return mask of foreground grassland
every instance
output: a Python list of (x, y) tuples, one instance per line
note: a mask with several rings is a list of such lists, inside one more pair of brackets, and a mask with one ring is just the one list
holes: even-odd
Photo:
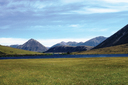
[(128, 85), (128, 57), (119, 57), (117, 58), (85, 58), (61, 59), (33, 59), (5, 60), (0, 60), (0, 85)]
[(128, 54), (128, 44), (122, 44), (124, 45), (120, 45), (109, 47), (96, 49), (85, 51), (79, 52), (75, 52), (71, 54)]
[(33, 55), (36, 54), (42, 54), (40, 53), (29, 51), (18, 49), (13, 48), (5, 46), (1, 46), (0, 44), (0, 55), (20, 55), (33, 54)]

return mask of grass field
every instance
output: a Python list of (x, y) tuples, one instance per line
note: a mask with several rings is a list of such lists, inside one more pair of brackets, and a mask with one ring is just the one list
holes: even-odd
[(0, 60), (0, 85), (128, 85), (128, 57), (114, 57), (112, 58), (76, 58), (58, 59), (26, 59), (8, 60)]

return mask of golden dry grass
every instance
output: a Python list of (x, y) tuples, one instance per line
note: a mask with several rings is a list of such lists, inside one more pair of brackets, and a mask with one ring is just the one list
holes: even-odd
[(119, 58), (114, 57), (112, 58), (79, 58), (55, 59), (26, 59), (8, 60), (0, 60), (0, 85), (127, 85), (128, 83), (127, 78), (128, 80), (128, 57), (117, 57)]
[(124, 45), (120, 45), (109, 47), (103, 48), (95, 49), (87, 51), (77, 52), (71, 53), (74, 54), (128, 54), (128, 44), (122, 44)]

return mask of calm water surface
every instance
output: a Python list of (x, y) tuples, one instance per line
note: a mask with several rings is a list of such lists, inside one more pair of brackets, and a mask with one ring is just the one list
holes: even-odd
[(0, 59), (34, 59), (45, 58), (43, 59), (50, 58), (84, 58), (97, 57), (128, 57), (128, 54), (108, 54), (94, 55), (64, 55), (54, 54), (56, 55), (52, 55), (46, 56), (47, 55), (43, 56), (28, 56), (14, 57), (0, 57)]

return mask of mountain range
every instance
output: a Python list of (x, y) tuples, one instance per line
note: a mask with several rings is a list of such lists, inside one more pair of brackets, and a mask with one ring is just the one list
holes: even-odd
[(125, 26), (114, 34), (108, 38), (100, 44), (95, 47), (92, 49), (88, 51), (83, 51), (75, 54), (128, 54), (128, 25), (127, 25)]
[(91, 46), (95, 47), (96, 46), (102, 42), (106, 39), (107, 39), (107, 38), (103, 36), (98, 36), (100, 37), (96, 37), (85, 42), (78, 42), (80, 43), (76, 42), (61, 42), (54, 45), (51, 47), (62, 46)]
[(106, 38), (107, 37), (100, 36), (98, 37), (96, 37), (85, 42), (78, 42), (80, 43), (74, 42), (63, 42), (53, 45), (51, 48), (46, 51), (46, 53), (49, 52), (73, 52), (82, 51), (86, 51), (91, 49), (95, 46), (99, 44), (105, 40)]
[[(106, 39), (103, 37), (102, 36), (94, 38), (84, 43), (80, 42), (81, 43), (73, 42), (62, 42), (55, 45), (48, 50), (47, 49), (46, 47), (41, 44), (37, 41), (33, 39), (28, 40), (27, 42), (22, 45), (18, 46), (16, 45), (11, 47), (15, 47), (17, 48), (31, 51), (44, 52), (44, 51), (49, 52), (68, 52), (83, 51), (78, 53), (85, 54), (87, 52), (86, 54), (89, 54), (87, 53), (90, 52), (90, 54), (97, 53), (95, 54), (100, 54), (101, 50), (103, 54), (106, 53), (128, 53), (127, 49), (128, 51), (128, 25), (125, 26), (114, 34), (108, 38)], [(1, 54), (6, 54), (3, 49), (2, 51), (2, 49), (7, 47), (1, 46), (0, 53)], [(93, 48), (89, 46), (90, 43), (90, 46), (92, 42), (93, 42), (92, 46), (93, 44), (95, 47), (92, 49), (90, 48)], [(88, 46), (85, 46), (85, 43), (89, 42), (87, 43), (89, 43)], [(13, 51), (12, 52), (10, 47), (9, 50), (10, 48), (9, 52), (12, 53), (14, 53)], [(93, 43), (98, 43), (97, 42), (100, 44), (96, 46), (95, 45), (97, 45)], [(88, 50), (91, 49), (90, 51), (89, 51), (85, 51)], [(60, 46), (57, 45), (60, 44)], [(96, 40), (98, 39), (99, 41)], [(80, 46), (77, 46), (78, 45)], [(15, 53), (16, 54), (16, 51)]]
[(49, 47), (49, 51), (48, 48), (47, 48), (36, 40), (32, 39), (28, 40), (27, 42), (22, 45), (10, 45), (10, 47), (21, 49), (31, 51), (42, 52), (46, 52), (44, 51), (49, 52), (68, 52), (66, 51), (71, 52), (82, 51), (91, 49), (92, 48), (106, 39), (106, 37), (100, 36), (89, 40), (88, 41), (83, 43), (83, 42), (78, 43), (76, 42), (66, 42), (68, 43), (64, 42), (63, 42), (56, 44), (50, 48)]
[(37, 41), (33, 39), (28, 40), (27, 42), (22, 45), (17, 46), (16, 48), (26, 50), (38, 52), (43, 52), (47, 50), (47, 48), (43, 45)]

